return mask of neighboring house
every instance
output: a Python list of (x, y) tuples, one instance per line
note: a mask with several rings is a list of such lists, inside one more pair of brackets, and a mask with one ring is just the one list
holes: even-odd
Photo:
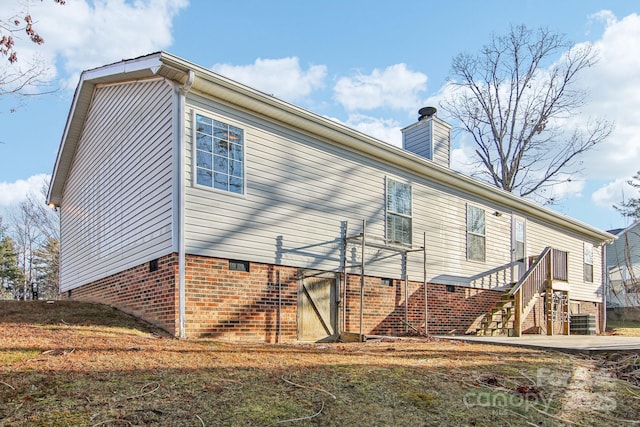
[(609, 231), (616, 236), (616, 240), (608, 245), (607, 250), (606, 263), (609, 276), (609, 285), (607, 295), (607, 308), (640, 307), (640, 220), (626, 228)]
[(419, 121), (403, 129), (403, 150), (169, 54), (161, 52), (83, 72), (75, 94), (57, 158), (48, 197), (61, 214), (60, 290), (69, 298), (107, 303), (139, 316), (181, 337), (213, 336), (221, 339), (276, 342), (354, 336), (414, 333), (567, 333), (569, 313), (591, 313), (601, 320), (603, 311), (602, 246), (614, 236), (451, 170), (449, 166), (451, 127), (436, 117), (434, 108), (422, 108)]

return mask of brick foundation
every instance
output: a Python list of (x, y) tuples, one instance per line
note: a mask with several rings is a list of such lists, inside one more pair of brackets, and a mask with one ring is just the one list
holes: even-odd
[[(249, 263), (249, 272), (229, 270), (229, 260), (187, 254), (185, 274), (185, 327), (187, 337), (212, 337), (223, 340), (253, 342), (290, 342), (298, 340), (298, 295), (300, 272), (299, 268)], [(178, 335), (178, 258), (176, 253), (158, 259), (158, 271), (151, 271), (148, 263), (119, 273), (73, 290), (70, 297), (79, 300), (105, 303), (142, 318), (174, 334)], [(379, 277), (365, 277), (363, 333), (378, 335), (400, 335), (425, 331), (424, 283), (393, 280), (385, 285)], [(501, 293), (497, 291), (432, 284), (428, 284), (428, 333), (432, 335), (474, 333), (483, 315), (500, 299)], [(338, 313), (339, 330), (360, 333), (360, 275), (348, 275), (346, 302), (341, 280)], [(542, 298), (523, 323), (523, 332), (546, 332)], [(597, 314), (600, 326), (599, 309), (592, 303), (581, 303), (581, 312)], [(346, 314), (346, 326), (342, 323)]]
[[(392, 280), (392, 286), (381, 285), (381, 279), (374, 277), (366, 277), (365, 283), (363, 332), (367, 334), (384, 335), (400, 335), (415, 332), (414, 328), (424, 333), (425, 317), (425, 309), (424, 286), (422, 282), (409, 282), (405, 293), (405, 282), (401, 280)], [(481, 318), (500, 298), (501, 293), (496, 291), (432, 284), (427, 284), (428, 308), (428, 333), (432, 335), (441, 334), (462, 334), (474, 332)], [(359, 332), (360, 294), (360, 275), (350, 275), (348, 280), (346, 330), (350, 332)], [(410, 325), (405, 325), (405, 317)]]
[(178, 258), (176, 254), (171, 254), (158, 259), (158, 270), (151, 272), (149, 262), (72, 290), (62, 295), (75, 300), (101, 303), (113, 306), (125, 312), (141, 318), (175, 335), (178, 333), (178, 311), (177, 276)]
[(278, 331), (278, 282), (277, 277), (279, 273), (281, 286), (280, 295), (281, 306), (280, 315), (281, 341), (293, 341), (297, 339), (298, 268), (250, 263), (250, 272), (230, 271), (228, 260), (200, 256), (188, 255), (186, 261), (186, 328), (188, 337), (212, 337), (228, 340), (276, 343)]
[[(250, 272), (229, 270), (229, 260), (189, 255), (186, 258), (185, 283), (185, 315), (186, 333), (188, 337), (213, 337), (225, 340), (274, 343), (278, 338), (278, 320), (280, 320), (280, 342), (295, 341), (298, 337), (297, 313), (299, 278), (299, 268), (250, 263)], [(142, 318), (174, 334), (178, 334), (177, 254), (158, 259), (158, 271), (151, 272), (147, 263), (70, 291), (70, 298), (79, 300), (105, 303)], [(408, 283), (406, 298), (404, 281), (392, 280), (391, 286), (382, 284), (381, 279), (376, 277), (365, 277), (363, 333), (379, 335), (399, 335), (415, 332), (414, 328), (424, 332), (424, 288), (421, 282)], [(427, 289), (429, 302), (429, 334), (473, 332), (478, 320), (499, 298), (500, 292), (457, 287), (429, 284)], [(346, 327), (342, 324), (343, 316), (342, 305), (337, 308), (340, 328), (351, 332), (360, 332), (360, 275), (348, 275), (346, 314)], [(342, 281), (339, 300), (343, 298)], [(278, 289), (278, 273), (281, 285)]]

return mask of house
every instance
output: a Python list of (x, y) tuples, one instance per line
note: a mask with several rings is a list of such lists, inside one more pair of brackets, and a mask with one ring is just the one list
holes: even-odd
[(610, 233), (616, 235), (616, 240), (606, 246), (606, 260), (609, 282), (606, 304), (611, 314), (621, 315), (625, 313), (635, 311), (628, 308), (640, 308), (640, 220), (623, 229), (611, 230)]
[(396, 147), (244, 85), (163, 51), (83, 72), (76, 90), (53, 171), (48, 201), (61, 211), (60, 290), (67, 298), (107, 303), (145, 319), (180, 337), (210, 336), (228, 340), (283, 342), (408, 333), (567, 333), (571, 313), (593, 314), (601, 322), (603, 310), (603, 247), (613, 236), (449, 169), (451, 127), (437, 117), (434, 107), (421, 108), (419, 120), (403, 129), (404, 148)]

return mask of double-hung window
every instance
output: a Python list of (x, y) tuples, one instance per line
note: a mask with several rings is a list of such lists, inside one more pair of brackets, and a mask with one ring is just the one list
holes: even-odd
[(483, 209), (468, 204), (467, 207), (466, 230), (467, 244), (467, 259), (477, 261), (485, 261), (486, 257), (485, 212)]
[(242, 129), (196, 113), (195, 151), (196, 163), (195, 179), (197, 184), (216, 189), (238, 194), (244, 194), (244, 133)]
[(387, 214), (386, 235), (387, 243), (406, 246), (410, 246), (412, 242), (412, 199), (411, 184), (404, 183), (387, 178), (387, 193), (386, 198)]
[(584, 243), (584, 282), (593, 282), (593, 245), (590, 243)]

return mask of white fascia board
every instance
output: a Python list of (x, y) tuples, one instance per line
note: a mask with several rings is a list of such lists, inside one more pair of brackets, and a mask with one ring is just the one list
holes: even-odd
[(162, 65), (160, 60), (161, 52), (129, 60), (125, 60), (115, 63), (86, 71), (82, 73), (81, 81), (96, 82), (103, 80), (111, 81), (116, 80), (120, 77), (125, 77), (130, 78), (131, 74), (143, 72), (143, 74), (151, 76), (155, 75), (158, 69)]

